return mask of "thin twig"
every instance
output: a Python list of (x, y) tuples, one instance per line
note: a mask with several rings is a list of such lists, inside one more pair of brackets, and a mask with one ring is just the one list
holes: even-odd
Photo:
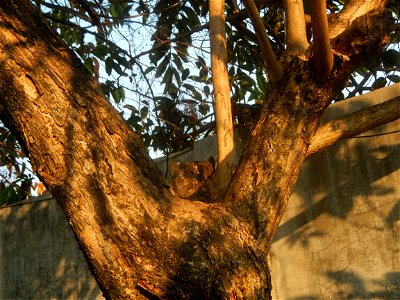
[(270, 81), (273, 82), (279, 81), (282, 77), (284, 72), (282, 66), (278, 61), (269, 41), (263, 22), (260, 16), (259, 11), (253, 0), (244, 0), (245, 5), (247, 9), (254, 28), (256, 32), (256, 35), (262, 51)]

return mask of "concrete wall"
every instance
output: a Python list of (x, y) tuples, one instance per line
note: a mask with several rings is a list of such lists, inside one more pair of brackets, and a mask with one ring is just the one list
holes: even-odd
[[(270, 257), (274, 289), (274, 299), (400, 299), (400, 132), (367, 138), (349, 139), (308, 159), (303, 168), (296, 187), (272, 246)], [(56, 202), (51, 199), (40, 199), (36, 202), (0, 209), (0, 299), (101, 299), (101, 294), (85, 263), (66, 221)], [(326, 114), (327, 120), (391, 97), (380, 90), (378, 93), (333, 105)], [(175, 155), (172, 159), (204, 160), (215, 153), (215, 143), (211, 137), (196, 145), (195, 150)], [(367, 135), (400, 130), (400, 120), (363, 134)], [(394, 91), (400, 94), (400, 84), (386, 91)]]
[[(275, 299), (400, 299), (400, 131), (390, 134), (371, 137), (349, 139), (338, 143), (332, 148), (317, 154), (306, 161), (287, 209), (274, 240), (270, 253)], [(371, 95), (333, 105), (326, 115), (325, 119), (331, 119), (383, 100), (387, 95), (378, 91)], [(400, 120), (361, 134), (365, 136), (400, 130)], [(400, 85), (397, 86), (397, 94), (400, 94)]]
[(91, 276), (83, 256), (79, 250), (72, 231), (56, 201), (50, 197), (42, 196), (32, 202), (0, 209), (0, 300), (7, 300), (22, 299), (20, 300), (35, 299), (41, 300), (50, 299), (102, 299), (100, 291), (95, 280)]

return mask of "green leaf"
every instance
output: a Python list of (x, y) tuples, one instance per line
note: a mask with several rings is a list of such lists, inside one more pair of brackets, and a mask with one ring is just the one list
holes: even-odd
[(198, 57), (198, 61), (200, 62), (200, 66), (204, 66), (207, 67), (207, 65), (203, 57), (199, 56), (196, 56)]
[(400, 77), (399, 75), (391, 74), (393, 75), (388, 75), (387, 78), (394, 83), (399, 83), (400, 81)]
[(199, 105), (199, 111), (203, 116), (207, 115), (207, 114), (210, 110), (210, 106), (208, 104), (204, 103), (203, 103)]
[(171, 68), (171, 69), (178, 85), (179, 87), (181, 83), (181, 81), (180, 76), (178, 70), (172, 67)]
[(107, 75), (111, 75), (113, 67), (113, 60), (111, 56), (109, 56), (105, 61), (105, 68)]
[(93, 71), (93, 59), (90, 57), (88, 57), (84, 59), (84, 65), (89, 72), (92, 73)]
[(114, 100), (117, 104), (125, 100), (125, 92), (124, 88), (120, 86), (121, 87), (116, 88), (112, 90), (111, 89), (111, 94)]
[(155, 74), (155, 77), (158, 78), (164, 73), (166, 69), (169, 64), (171, 55), (169, 54), (168, 53), (165, 57), (157, 67), (157, 70)]
[(120, 75), (123, 75), (124, 73), (120, 65), (121, 64), (116, 63), (113, 59), (112, 61), (111, 66), (114, 71)]
[(19, 199), (19, 198), (13, 186), (11, 185), (7, 187), (0, 192), (0, 207), (6, 204), (10, 204), (18, 201)]
[(265, 94), (267, 93), (267, 85), (266, 80), (263, 73), (261, 72), (257, 72), (257, 78), (256, 76), (258, 87), (264, 95)]
[(165, 87), (167, 87), (167, 91), (169, 95), (173, 98), (176, 98), (179, 91), (179, 90), (176, 86), (176, 85), (171, 82), (170, 84)]
[(373, 90), (385, 87), (385, 86), (387, 82), (386, 78), (380, 77), (378, 78), (377, 78), (375, 82), (374, 82), (372, 86)]
[(104, 60), (108, 53), (109, 53), (110, 49), (104, 45), (102, 44), (97, 44), (97, 47), (94, 48), (92, 52), (92, 54), (99, 58), (99, 59)]
[(140, 110), (140, 115), (142, 119), (143, 119), (147, 118), (148, 114), (148, 108), (146, 105), (144, 108), (143, 106)]
[(398, 67), (400, 67), (400, 54), (397, 50), (393, 49), (390, 49), (388, 50), (382, 54), (382, 61), (385, 68)]
[(210, 93), (210, 89), (209, 86), (204, 86), (203, 89), (204, 92), (207, 97), (209, 96), (211, 92)]
[(144, 71), (144, 75), (146, 75), (155, 69), (155, 66), (151, 66), (149, 67)]
[(175, 53), (171, 54), (173, 55), (173, 60), (176, 66), (181, 73), (183, 69), (182, 61), (181, 58), (176, 54)]
[(188, 78), (190, 74), (190, 71), (187, 67), (182, 73), (182, 81), (184, 81)]
[(357, 72), (357, 73), (364, 77), (368, 74), (369, 70), (365, 67), (361, 67), (355, 71)]
[(183, 6), (182, 9), (185, 13), (189, 22), (190, 28), (190, 29), (194, 29), (196, 27), (200, 25), (200, 21), (198, 16), (191, 7), (187, 6)]
[(196, 89), (193, 93), (193, 98), (199, 101), (202, 101), (202, 97), (201, 93), (199, 93)]
[(118, 88), (119, 90), (121, 103), (122, 102), (125, 100), (125, 89), (121, 86)]
[(184, 83), (182, 86), (187, 89), (191, 91), (193, 93), (197, 92), (196, 91), (196, 88), (194, 86), (187, 83)]
[(173, 73), (171, 69), (172, 68), (168, 68), (165, 73), (163, 78), (162, 83), (167, 85), (171, 84)]

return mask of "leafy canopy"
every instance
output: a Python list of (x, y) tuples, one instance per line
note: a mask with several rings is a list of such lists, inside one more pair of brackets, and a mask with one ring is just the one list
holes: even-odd
[[(134, 0), (32, 0), (33, 4), (39, 8), (49, 23), (78, 55), (87, 69), (100, 82), (106, 97), (112, 101), (132, 128), (141, 135), (146, 146), (166, 154), (191, 147), (194, 141), (214, 132), (211, 76), (210, 71), (208, 23), (208, 2), (197, 0), (174, 0), (170, 1)], [(269, 84), (265, 74), (264, 64), (254, 31), (243, 5), (233, 0), (226, 2), (226, 15), (227, 49), (234, 122), (235, 126), (247, 126), (254, 121), (260, 104), (269, 93)], [(400, 81), (399, 24), (391, 34), (392, 44), (381, 53), (377, 53), (352, 75), (347, 87), (337, 101)], [(24, 155), (14, 138), (6, 128), (0, 127), (0, 163), (3, 168), (0, 190), (0, 206), (6, 202), (16, 201), (26, 196), (32, 183), (32, 176), (25, 173), (25, 161), (21, 160)], [(284, 28), (285, 24), (284, 11), (281, 1), (262, 0), (257, 3), (273, 48), (278, 57), (285, 48)], [(348, 2), (328, 0), (328, 13), (337, 13)], [(399, 20), (400, 2), (392, 0), (390, 4), (394, 17)]]

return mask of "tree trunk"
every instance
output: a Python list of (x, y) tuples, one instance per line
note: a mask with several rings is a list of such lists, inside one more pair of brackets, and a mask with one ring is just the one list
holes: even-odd
[(26, 0), (0, 2), (0, 48), (0, 68), (2, 75), (0, 79), (0, 117), (17, 136), (29, 153), (34, 170), (62, 207), (88, 263), (105, 296), (112, 299), (129, 298), (195, 299), (242, 298), (264, 299), (269, 297), (271, 288), (266, 253), (251, 234), (247, 225), (237, 219), (220, 204), (209, 204), (175, 198), (164, 186), (160, 174), (148, 156), (138, 136), (131, 131), (103, 95), (99, 86), (84, 68), (77, 58), (52, 31), (33, 6)]
[[(212, 204), (181, 199), (171, 194), (151, 160), (138, 136), (132, 132), (105, 98), (99, 85), (84, 68), (78, 59), (51, 29), (28, 0), (0, 1), (0, 99), (0, 117), (14, 133), (28, 152), (35, 171), (62, 207), (93, 274), (107, 298), (194, 299), (270, 299), (271, 286), (267, 260), (267, 249), (281, 217), (322, 114), (329, 102), (343, 86), (348, 75), (367, 53), (359, 50), (346, 54), (351, 60), (346, 64), (337, 57), (337, 69), (327, 81), (316, 84), (308, 61), (290, 55), (281, 60), (286, 74), (272, 85), (270, 97), (264, 103), (260, 119), (255, 127), (224, 199)], [(376, 47), (363, 43), (371, 54), (383, 44), (371, 39)]]

